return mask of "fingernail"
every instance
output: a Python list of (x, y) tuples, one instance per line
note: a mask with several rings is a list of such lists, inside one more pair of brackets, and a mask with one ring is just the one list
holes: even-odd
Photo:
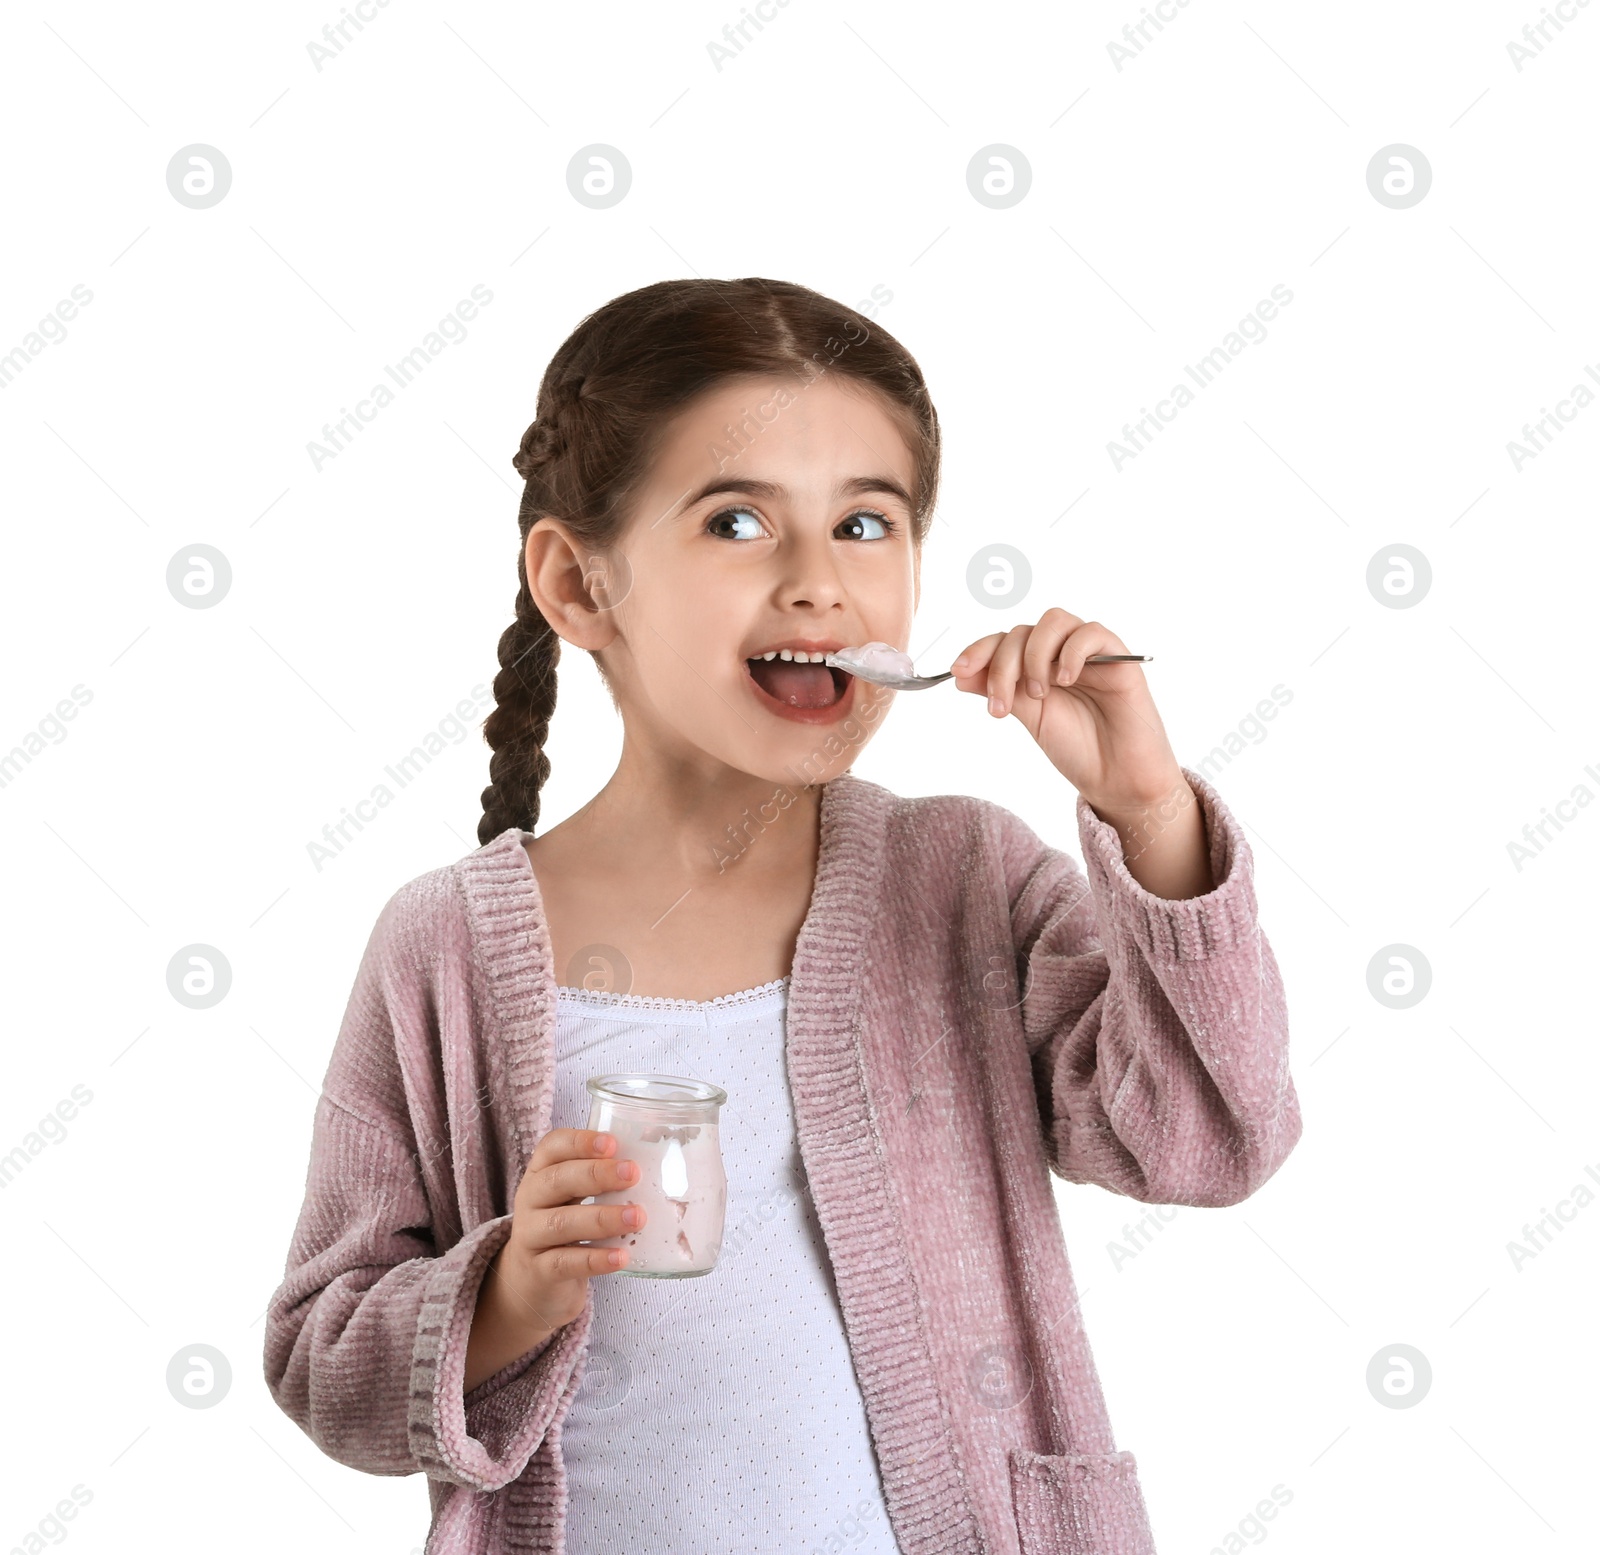
[(952, 668), (957, 669), (964, 668), (968, 661), (968, 656), (964, 654), (954, 660)]
[(991, 696), (988, 700), (989, 711), (993, 714), (998, 715), (1004, 713), (1004, 705), (1002, 699), (997, 696)]
[(603, 1155), (608, 1153), (614, 1143), (614, 1137), (608, 1134), (600, 1134), (595, 1138), (594, 1145), (596, 1153)]
[(1030, 678), (1027, 682), (1027, 687), (1030, 694), (1036, 698), (1041, 698), (1045, 695), (1044, 688), (1040, 682), (1035, 679)]
[(642, 1212), (637, 1206), (629, 1206), (624, 1211), (623, 1219), (626, 1226), (637, 1228), (642, 1224)]

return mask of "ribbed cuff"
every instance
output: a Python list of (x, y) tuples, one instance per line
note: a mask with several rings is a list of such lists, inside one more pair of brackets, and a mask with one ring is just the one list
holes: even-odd
[(1169, 963), (1204, 960), (1248, 944), (1260, 931), (1253, 882), (1253, 858), (1241, 828), (1214, 788), (1194, 770), (1181, 768), (1202, 809), (1214, 887), (1209, 893), (1179, 901), (1156, 896), (1140, 885), (1126, 868), (1121, 837), (1113, 825), (1099, 818), (1081, 795), (1076, 804), (1083, 856), (1098, 907), (1114, 927), (1130, 934), (1152, 963)]
[(508, 1215), (478, 1225), (437, 1262), (424, 1291), (412, 1360), (409, 1431), (411, 1449), (426, 1474), (485, 1491), (495, 1491), (519, 1476), (569, 1394), (575, 1393), (573, 1370), (587, 1340), (593, 1302), (538, 1349), (512, 1363), (473, 1390), (470, 1411), (463, 1393), (467, 1347), (479, 1289), (487, 1266), (509, 1238), (513, 1218)]

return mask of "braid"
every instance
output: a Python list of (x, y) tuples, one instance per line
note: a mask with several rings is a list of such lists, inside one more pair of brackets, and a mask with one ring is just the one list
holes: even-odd
[(517, 599), (515, 619), (500, 637), (498, 652), (501, 667), (492, 684), (497, 704), (483, 725), (484, 739), (491, 748), (490, 783), (481, 794), (483, 812), (478, 828), (479, 845), (485, 845), (511, 826), (533, 831), (540, 812), (540, 791), (550, 772), (550, 763), (544, 749), (556, 701), (556, 667), (562, 642), (536, 607), (524, 577)]
[[(497, 704), (483, 725), (484, 738), (491, 748), (490, 783), (480, 795), (483, 812), (477, 831), (482, 846), (511, 826), (534, 831), (540, 811), (540, 793), (551, 767), (544, 749), (556, 701), (560, 639), (534, 603), (525, 575), (525, 557), (518, 555), (519, 588), (513, 624), (501, 635), (498, 651), (501, 668), (492, 684)], [(562, 424), (581, 400), (584, 380), (581, 375), (563, 380), (550, 396), (544, 412), (528, 428), (511, 463), (525, 481), (522, 528), (524, 539), (536, 512), (553, 507), (549, 476), (568, 452), (572, 436)]]
[[(546, 406), (524, 434), (517, 454), (513, 456), (512, 465), (527, 482), (540, 478), (543, 470), (566, 454), (573, 441), (570, 432), (571, 413), (588, 400), (583, 393), (585, 378), (580, 375), (562, 381), (552, 393)], [(564, 420), (570, 424), (567, 428), (562, 425)]]

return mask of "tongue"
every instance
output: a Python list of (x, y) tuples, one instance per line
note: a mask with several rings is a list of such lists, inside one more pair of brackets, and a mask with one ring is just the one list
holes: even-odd
[(820, 708), (829, 706), (838, 700), (839, 693), (829, 666), (819, 663), (801, 663), (779, 659), (768, 660), (759, 659), (750, 661), (751, 674), (766, 692), (780, 702), (800, 708)]

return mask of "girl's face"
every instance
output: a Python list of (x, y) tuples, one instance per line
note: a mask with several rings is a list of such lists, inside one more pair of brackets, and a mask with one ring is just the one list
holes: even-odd
[(698, 766), (706, 758), (780, 784), (820, 783), (848, 768), (880, 723), (894, 694), (823, 665), (762, 658), (781, 648), (818, 654), (875, 640), (905, 649), (920, 591), (919, 550), (912, 536), (913, 458), (899, 424), (878, 391), (826, 372), (810, 382), (744, 376), (705, 392), (670, 423), (614, 554), (591, 581), (598, 602), (613, 601), (586, 622), (582, 646), (600, 649), (631, 737), (643, 737), (664, 754)]

